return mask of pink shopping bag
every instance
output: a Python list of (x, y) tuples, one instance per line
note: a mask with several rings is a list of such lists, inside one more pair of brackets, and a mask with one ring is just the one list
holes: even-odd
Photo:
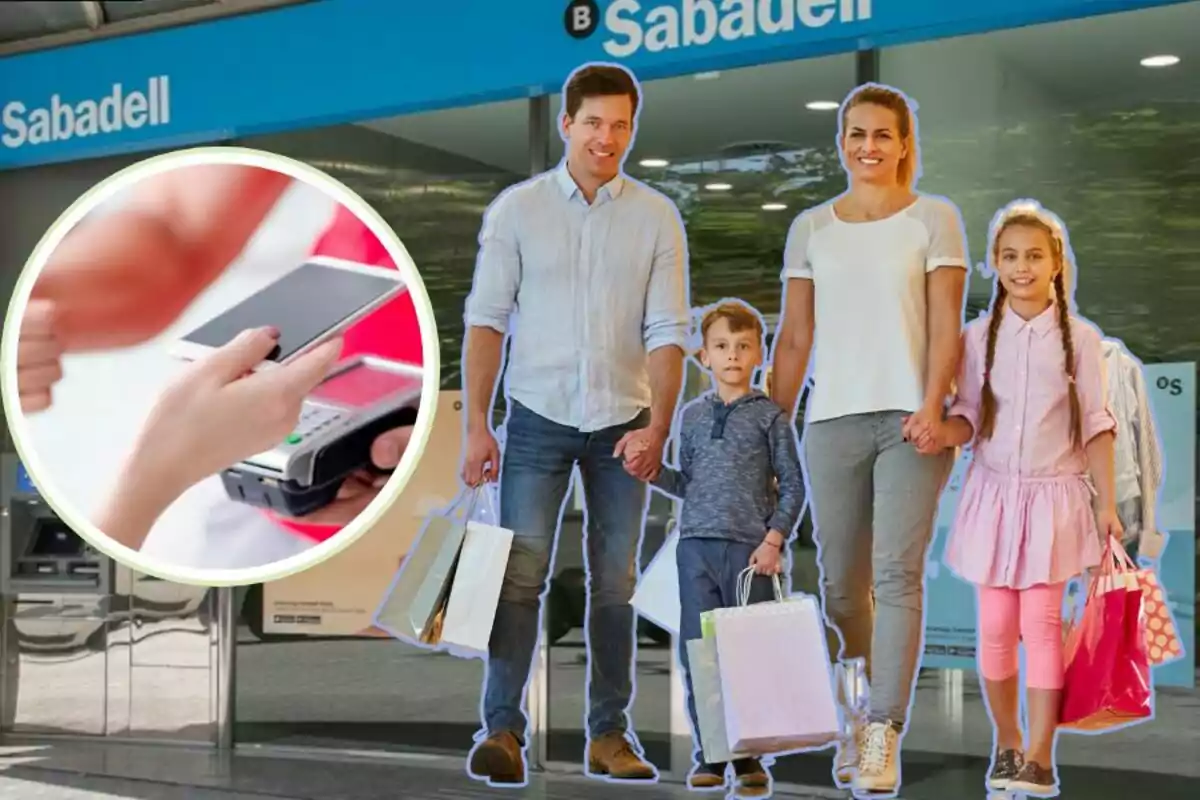
[(743, 573), (742, 605), (711, 612), (724, 710), (728, 749), (763, 756), (824, 747), (838, 738), (839, 719), (834, 692), (834, 683), (821, 613), (815, 598), (798, 594), (785, 599), (776, 581), (777, 601), (746, 606), (752, 570)]

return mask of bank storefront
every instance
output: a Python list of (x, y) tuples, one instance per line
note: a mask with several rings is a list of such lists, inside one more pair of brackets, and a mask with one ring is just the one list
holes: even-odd
[[(305, 576), (236, 592), (199, 590), (117, 572), (111, 601), (71, 615), (9, 600), (6, 625), (5, 724), (9, 729), (226, 745), (465, 754), (478, 723), (481, 664), (421, 652), (369, 631), (369, 616), (391, 572), (381, 564), (415, 534), (423, 509), (454, 491), (463, 302), (470, 288), (481, 215), (498, 192), (559, 161), (559, 89), (569, 70), (592, 59), (625, 63), (643, 80), (644, 104), (627, 171), (674, 198), (688, 227), (693, 304), (735, 295), (777, 315), (783, 245), (793, 215), (845, 188), (835, 143), (837, 103), (856, 85), (873, 79), (899, 87), (919, 104), (923, 191), (949, 196), (963, 211), (974, 261), (983, 261), (988, 220), (1014, 197), (1035, 197), (1066, 219), (1080, 266), (1078, 301), (1082, 312), (1143, 361), (1167, 467), (1157, 527), (1171, 535), (1160, 567), (1189, 655), (1159, 670), (1156, 721), (1100, 738), (1065, 736), (1058, 751), (1068, 793), (1101, 797), (1137, 788), (1165, 798), (1197, 795), (1195, 660), (1195, 382), (1200, 343), (1192, 312), (1200, 297), (1200, 2), (1012, 0), (974, 4), (942, 0), (701, 0), (450, 4), (325, 0), (245, 16), (0, 59), (4, 130), (0, 155), (5, 280), (11, 282), (46, 226), (89, 184), (150, 153), (203, 142), (252, 146), (298, 158), (330, 172), (370, 201), (405, 240), (432, 297), (442, 342), (443, 397), (434, 441), (404, 510), (337, 558)], [(930, 572), (925, 665), (906, 743), (905, 797), (941, 797), (975, 790), (990, 748), (990, 729), (973, 672), (974, 614), (970, 591), (934, 567)], [(585, 682), (579, 512), (565, 520), (531, 700), (536, 735), (530, 755), (550, 769), (576, 769), (582, 755)], [(688, 768), (690, 741), (670, 639), (647, 623), (639, 647), (634, 723), (650, 758), (678, 778)], [(828, 755), (786, 758), (774, 771), (781, 782), (829, 785)], [(816, 591), (812, 543), (807, 526), (794, 554), (794, 587)], [(651, 557), (673, 508), (656, 499), (643, 560)], [(970, 315), (987, 303), (991, 284), (972, 278)], [(296, 621), (304, 608), (325, 610), (316, 627)]]

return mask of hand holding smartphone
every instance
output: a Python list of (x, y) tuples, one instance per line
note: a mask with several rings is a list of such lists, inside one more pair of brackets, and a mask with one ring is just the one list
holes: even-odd
[(271, 326), (280, 332), (277, 346), (259, 366), (285, 365), (340, 334), (355, 323), (407, 290), (399, 271), (323, 257), (315, 257), (192, 331), (170, 346), (172, 355), (191, 361), (203, 358), (232, 341), (244, 330)]

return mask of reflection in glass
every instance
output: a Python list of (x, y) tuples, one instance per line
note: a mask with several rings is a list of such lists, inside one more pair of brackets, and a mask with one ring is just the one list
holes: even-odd
[[(516, 101), (250, 139), (243, 144), (294, 157), (330, 173), (365, 199), (399, 235), (421, 275), (432, 302), (440, 336), (442, 385), (457, 390), (461, 384), (460, 362), (463, 339), (463, 307), (472, 283), (479, 231), (485, 209), (502, 190), (528, 177), (527, 102)], [(263, 632), (262, 586), (242, 593), (237, 649), (235, 736), (241, 742), (466, 753), (479, 726), (481, 662), (430, 653), (383, 636), (333, 637), (268, 635)], [(430, 512), (457, 491), (457, 486), (429, 486), (418, 477), (429, 494)], [(420, 527), (420, 518), (394, 522)], [(336, 558), (353, 559), (353, 547)], [(446, 417), (456, 432), (458, 422)]]

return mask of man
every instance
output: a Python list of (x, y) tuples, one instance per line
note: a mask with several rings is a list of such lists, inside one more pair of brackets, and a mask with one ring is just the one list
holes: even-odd
[[(486, 214), (472, 295), (467, 299), (465, 371), (467, 439), (462, 478), (470, 486), (500, 478), (501, 524), (515, 535), (493, 631), (484, 690), (484, 730), (470, 757), (469, 773), (492, 784), (524, 784), (526, 719), (523, 706), (555, 539), (575, 466), (579, 467), (586, 497), (589, 661), (586, 768), (589, 775), (624, 780), (655, 780), (658, 772), (641, 755), (629, 731), (636, 621), (630, 604), (649, 492), (641, 481), (656, 478), (681, 388), (683, 355), (689, 324), (684, 230), (677, 209), (666, 197), (621, 175), (621, 165), (633, 139), (640, 94), (634, 76), (619, 67), (591, 65), (574, 73), (565, 86), (561, 128), (567, 155), (560, 166), (501, 195)], [(504, 340), (513, 322), (506, 384), (509, 407), (503, 467), (490, 421)]]

